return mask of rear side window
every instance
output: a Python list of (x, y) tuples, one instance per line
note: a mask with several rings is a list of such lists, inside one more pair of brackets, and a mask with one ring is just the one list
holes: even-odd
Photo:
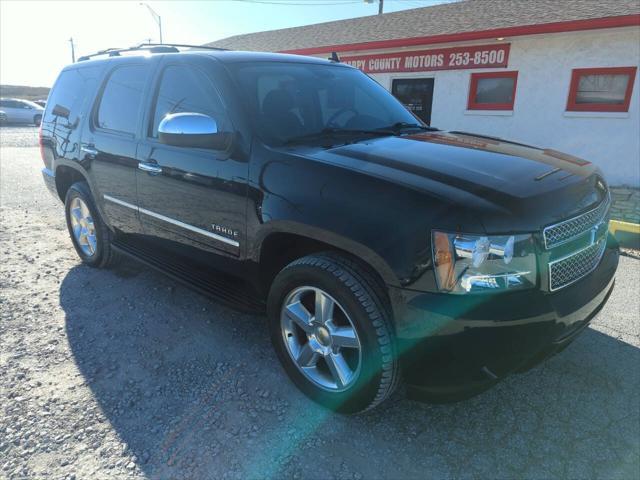
[(202, 71), (194, 67), (180, 66), (168, 66), (163, 72), (158, 90), (153, 122), (150, 135), (156, 139), (158, 135), (158, 125), (167, 114), (185, 112), (207, 114), (217, 122), (219, 131), (229, 131), (229, 122), (222, 102), (210, 78)]
[(148, 65), (133, 65), (116, 68), (110, 75), (102, 94), (96, 117), (96, 125), (101, 128), (131, 134), (135, 133), (143, 96), (144, 89), (150, 69)]
[(92, 94), (98, 79), (101, 69), (98, 67), (86, 67), (62, 71), (47, 101), (44, 121), (51, 122), (58, 120), (53, 114), (53, 110), (56, 105), (62, 107), (70, 112), (70, 117), (77, 117), (80, 113), (87, 96)]

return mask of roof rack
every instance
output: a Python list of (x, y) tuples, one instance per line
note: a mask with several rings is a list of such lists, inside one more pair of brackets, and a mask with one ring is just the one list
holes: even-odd
[(104, 55), (111, 57), (120, 56), (122, 53), (136, 51), (147, 51), (151, 53), (178, 53), (180, 48), (187, 48), (223, 51), (228, 50), (223, 48), (199, 45), (165, 43), (164, 43), (143, 43), (132, 47), (124, 48), (109, 48), (89, 55), (85, 55), (79, 58), (77, 62), (88, 60), (94, 57)]

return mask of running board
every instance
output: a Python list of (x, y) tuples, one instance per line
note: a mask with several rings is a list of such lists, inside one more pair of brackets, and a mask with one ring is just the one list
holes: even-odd
[(174, 255), (157, 253), (157, 249), (147, 248), (143, 245), (125, 240), (117, 240), (112, 243), (112, 247), (116, 252), (136, 260), (147, 266), (152, 268), (183, 284), (199, 293), (216, 300), (234, 309), (253, 314), (263, 314), (266, 309), (264, 301), (252, 293), (246, 282), (235, 277), (209, 269), (205, 269)]

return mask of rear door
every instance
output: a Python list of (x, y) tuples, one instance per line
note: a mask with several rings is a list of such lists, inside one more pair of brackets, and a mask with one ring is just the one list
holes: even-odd
[(94, 105), (89, 129), (83, 132), (81, 150), (85, 162), (90, 165), (90, 172), (101, 204), (109, 224), (125, 233), (140, 233), (141, 229), (137, 209), (136, 180), (137, 165), (136, 154), (140, 133), (143, 103), (145, 99), (154, 63), (149, 59), (133, 58), (123, 62), (117, 62), (107, 73)]
[(188, 112), (205, 114), (216, 120), (219, 131), (234, 132), (225, 103), (216, 86), (217, 76), (223, 74), (212, 60), (206, 58), (166, 56), (157, 76), (145, 126), (147, 130), (138, 150), (138, 160), (143, 170), (138, 170), (137, 185), (141, 221), (146, 234), (230, 257), (238, 257), (245, 234), (246, 210), (246, 196), (248, 165), (247, 159), (235, 154), (231, 146), (220, 150), (170, 146), (158, 142), (158, 124), (169, 113)]
[(33, 123), (35, 115), (39, 113), (34, 107), (25, 102), (21, 101), (15, 101), (17, 114), (19, 116), (19, 120), (24, 123)]

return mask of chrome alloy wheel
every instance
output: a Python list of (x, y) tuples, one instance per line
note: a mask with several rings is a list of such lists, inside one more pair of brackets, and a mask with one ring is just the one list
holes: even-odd
[(357, 379), (360, 373), (362, 359), (361, 346), (354, 324), (346, 312), (336, 300), (319, 288), (304, 286), (295, 289), (286, 297), (281, 310), (281, 330), (289, 355), (303, 375), (321, 388), (334, 392), (347, 390)]
[(93, 256), (96, 250), (97, 242), (94, 222), (89, 209), (83, 200), (78, 197), (74, 197), (71, 203), (70, 210), (70, 217), (73, 234), (78, 245), (86, 256)]

